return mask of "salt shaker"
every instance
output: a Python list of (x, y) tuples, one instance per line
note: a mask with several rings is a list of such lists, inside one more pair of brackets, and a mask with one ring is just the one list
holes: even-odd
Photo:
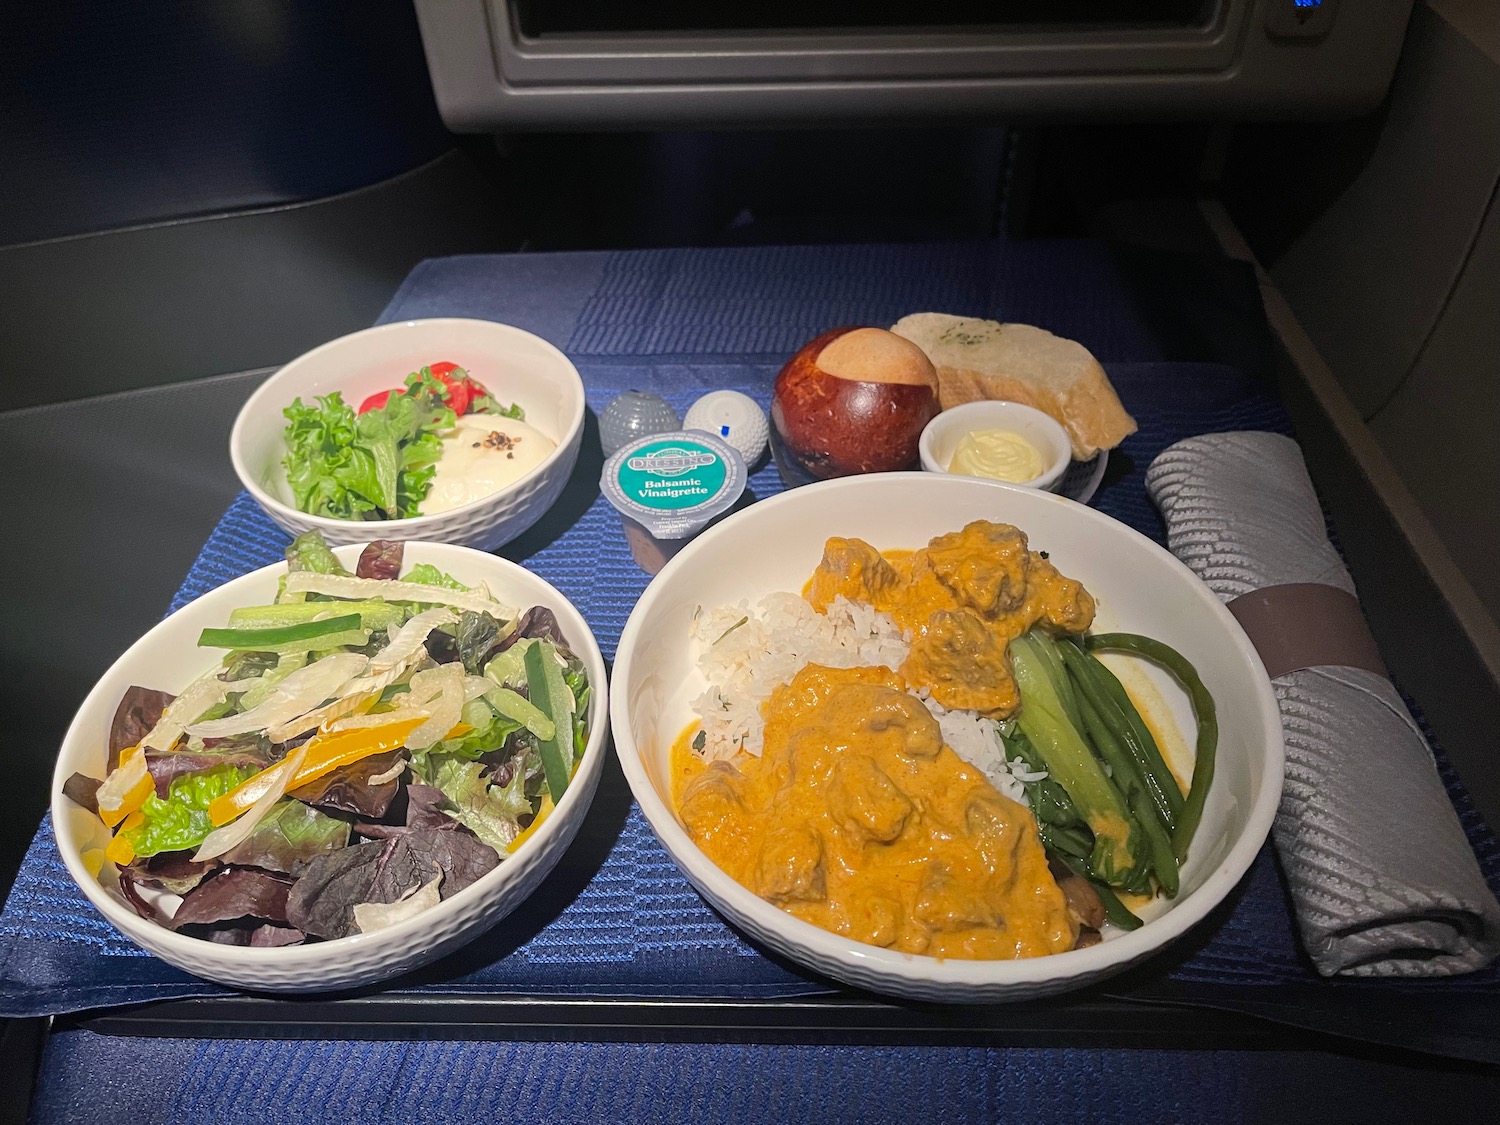
[(747, 465), (754, 466), (766, 451), (769, 429), (765, 413), (751, 397), (733, 390), (720, 390), (706, 394), (695, 402), (684, 417), (683, 429), (710, 432), (738, 450)]

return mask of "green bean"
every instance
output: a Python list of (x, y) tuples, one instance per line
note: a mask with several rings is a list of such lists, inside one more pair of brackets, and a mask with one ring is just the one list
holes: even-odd
[(1150, 770), (1159, 780), (1172, 811), (1174, 824), (1184, 804), (1184, 796), (1176, 778), (1162, 756), (1156, 740), (1140, 715), (1124, 686), (1110, 669), (1091, 653), (1083, 650), (1085, 659), (1096, 674), (1096, 678), (1116, 704), (1125, 720), (1128, 732), (1139, 746), (1142, 759), (1151, 762)]
[(1212, 696), (1189, 661), (1170, 646), (1150, 638), (1124, 632), (1089, 637), (1086, 642), (1090, 651), (1118, 650), (1142, 656), (1165, 668), (1179, 680), (1188, 692), (1198, 723), (1194, 769), (1190, 789), (1172, 835), (1173, 849), (1179, 860), (1185, 859), (1191, 841), (1201, 820), (1208, 792), (1214, 776), (1218, 733), (1216, 707)]
[[(1100, 715), (1086, 688), (1079, 696), (1080, 711), (1090, 737), (1110, 768), (1110, 780), (1120, 792), (1141, 830), (1151, 871), (1168, 897), (1175, 897), (1179, 887), (1177, 860), (1173, 853), (1169, 830), (1161, 819), (1145, 783), (1135, 765)], [(1131, 889), (1148, 889), (1136, 883)]]
[(1140, 928), (1143, 924), (1142, 920), (1130, 911), (1108, 885), (1093, 877), (1083, 865), (1067, 856), (1062, 854), (1061, 859), (1069, 868), (1089, 882), (1100, 899), (1107, 921), (1121, 929), (1128, 931)]
[(1081, 694), (1091, 703), (1098, 715), (1131, 758), (1167, 832), (1172, 832), (1183, 803), (1181, 792), (1154, 743), (1150, 741), (1150, 752), (1146, 750), (1100, 674), (1113, 678), (1097, 659), (1081, 650), (1072, 641), (1061, 641), (1058, 646)]

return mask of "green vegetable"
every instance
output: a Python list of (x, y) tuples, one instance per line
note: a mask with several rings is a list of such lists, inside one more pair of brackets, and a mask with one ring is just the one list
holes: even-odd
[(173, 780), (165, 801), (152, 793), (142, 805), (143, 823), (132, 829), (122, 830), (120, 834), (128, 840), (136, 856), (147, 857), (160, 853), (196, 848), (214, 828), (207, 811), (209, 802), (233, 789), (257, 771), (249, 768), (241, 769), (232, 765), (224, 765), (181, 775)]
[(509, 689), (494, 687), (485, 691), (483, 697), (501, 716), (519, 722), (535, 736), (540, 744), (554, 739), (557, 729), (553, 719), (524, 697)]
[(517, 768), (505, 787), (491, 785), (480, 775), (485, 767), (478, 762), (442, 757), (429, 759), (429, 771), (423, 780), (443, 792), (448, 804), (444, 809), (445, 813), (468, 828), (503, 856), (508, 846), (521, 831), (519, 817), (532, 815), (533, 809), (525, 791), (525, 771)]
[(351, 825), (346, 821), (327, 815), (298, 799), (286, 798), (276, 804), (257, 825), (248, 837), (224, 856), (226, 863), (297, 874), (318, 855), (337, 851), (349, 844)]
[[(1175, 897), (1179, 887), (1177, 862), (1171, 849), (1170, 830), (1159, 818), (1146, 787), (1128, 754), (1089, 700), (1081, 698), (1080, 703), (1084, 714), (1086, 729), (1104, 761), (1109, 764), (1111, 781), (1124, 797), (1127, 805), (1141, 831), (1151, 874), (1155, 875), (1164, 893), (1169, 897)], [(1150, 888), (1142, 877), (1132, 884), (1126, 885), (1126, 889), (1144, 893)]]
[(305, 571), (346, 576), (351, 574), (339, 561), (319, 531), (313, 530), (297, 536), (285, 550), (285, 557), (290, 571)]
[(304, 650), (314, 647), (310, 642), (322, 640), (324, 644), (329, 643), (326, 639), (338, 634), (361, 630), (361, 617), (357, 614), (349, 614), (323, 620), (307, 621), (297, 624), (259, 628), (206, 628), (200, 634), (198, 646), (262, 652), (289, 651), (288, 646), (297, 646)]
[(402, 577), (402, 581), (463, 591), (467, 591), (471, 589), (429, 563), (417, 563)]
[(229, 613), (228, 625), (233, 628), (266, 628), (310, 621), (324, 614), (359, 614), (360, 627), (371, 631), (399, 627), (411, 614), (406, 606), (377, 599), (354, 601), (337, 601), (289, 602), (238, 608)]
[(317, 398), (317, 406), (304, 404), (299, 397), (283, 411), (288, 423), (284, 432), (287, 453), (283, 461), (296, 505), (302, 511), (340, 519), (403, 518), (418, 515), (442, 451), (441, 432), (453, 428), (457, 417), (445, 403), (445, 396), (420, 379), (398, 394), (389, 395), (384, 405), (357, 416), (337, 392)]
[(489, 661), (482, 674), (502, 687), (519, 687), (526, 684), (525, 654), (529, 648), (540, 642), (531, 638), (520, 638), (508, 648)]
[(1160, 641), (1135, 634), (1115, 633), (1089, 637), (1086, 643), (1090, 651), (1123, 651), (1142, 656), (1163, 667), (1177, 678), (1188, 692), (1198, 724), (1195, 763), (1190, 789), (1172, 835), (1173, 850), (1179, 861), (1185, 859), (1193, 836), (1201, 820), (1206, 798), (1214, 776), (1218, 733), (1216, 707), (1212, 696), (1190, 662), (1174, 649)]
[(522, 724), (516, 720), (499, 716), (482, 696), (465, 704), (462, 713), (462, 720), (473, 728), (468, 734), (439, 742), (429, 749), (430, 754), (447, 754), (471, 760), (502, 747), (513, 732), (522, 729)]
[(460, 660), (469, 675), (480, 675), (482, 670), (481, 662), (495, 644), (502, 630), (502, 623), (488, 613), (465, 610), (461, 615), (453, 633)]
[(1161, 821), (1169, 832), (1173, 829), (1184, 804), (1183, 794), (1147, 727), (1140, 717), (1123, 686), (1110, 670), (1094, 656), (1075, 642), (1061, 641), (1058, 647), (1081, 692), (1090, 702), (1127, 753), (1158, 811)]
[[(293, 672), (305, 666), (308, 662), (308, 655), (306, 651), (278, 654), (278, 659), (275, 666), (262, 674), (258, 682), (242, 695), (239, 701), (239, 710), (248, 710), (265, 701), (271, 694), (277, 685)], [(238, 660), (238, 654), (231, 653), (230, 658), (231, 662)]]
[(551, 719), (554, 725), (553, 737), (537, 741), (548, 789), (555, 803), (560, 802), (571, 776), (574, 751), (571, 723), (575, 702), (565, 683), (556, 656), (556, 648), (549, 642), (543, 641), (527, 648), (524, 659), (527, 676), (528, 693), (532, 703)]
[(1063, 788), (1095, 837), (1089, 863), (1093, 876), (1117, 886), (1139, 885), (1145, 866), (1138, 826), (1119, 791), (1112, 784), (1072, 719), (1064, 700), (1073, 698), (1060, 657), (1051, 650), (1052, 640), (1035, 630), (1011, 642), (1009, 651), (1022, 702), (1016, 725), (1032, 745), (1051, 778)]

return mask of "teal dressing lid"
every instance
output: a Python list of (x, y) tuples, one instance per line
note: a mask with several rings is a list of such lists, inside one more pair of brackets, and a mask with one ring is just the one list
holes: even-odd
[(680, 431), (654, 434), (631, 441), (614, 453), (606, 462), (601, 479), (601, 491), (626, 520), (637, 522), (656, 539), (675, 540), (688, 539), (735, 505), (745, 490), (748, 473), (740, 452), (711, 433)]

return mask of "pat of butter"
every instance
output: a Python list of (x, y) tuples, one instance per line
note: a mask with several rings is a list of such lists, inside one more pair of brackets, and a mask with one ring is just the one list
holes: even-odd
[(960, 441), (947, 469), (951, 473), (1018, 483), (1034, 480), (1044, 472), (1045, 466), (1041, 454), (1032, 443), (1012, 431), (989, 429), (969, 432)]

